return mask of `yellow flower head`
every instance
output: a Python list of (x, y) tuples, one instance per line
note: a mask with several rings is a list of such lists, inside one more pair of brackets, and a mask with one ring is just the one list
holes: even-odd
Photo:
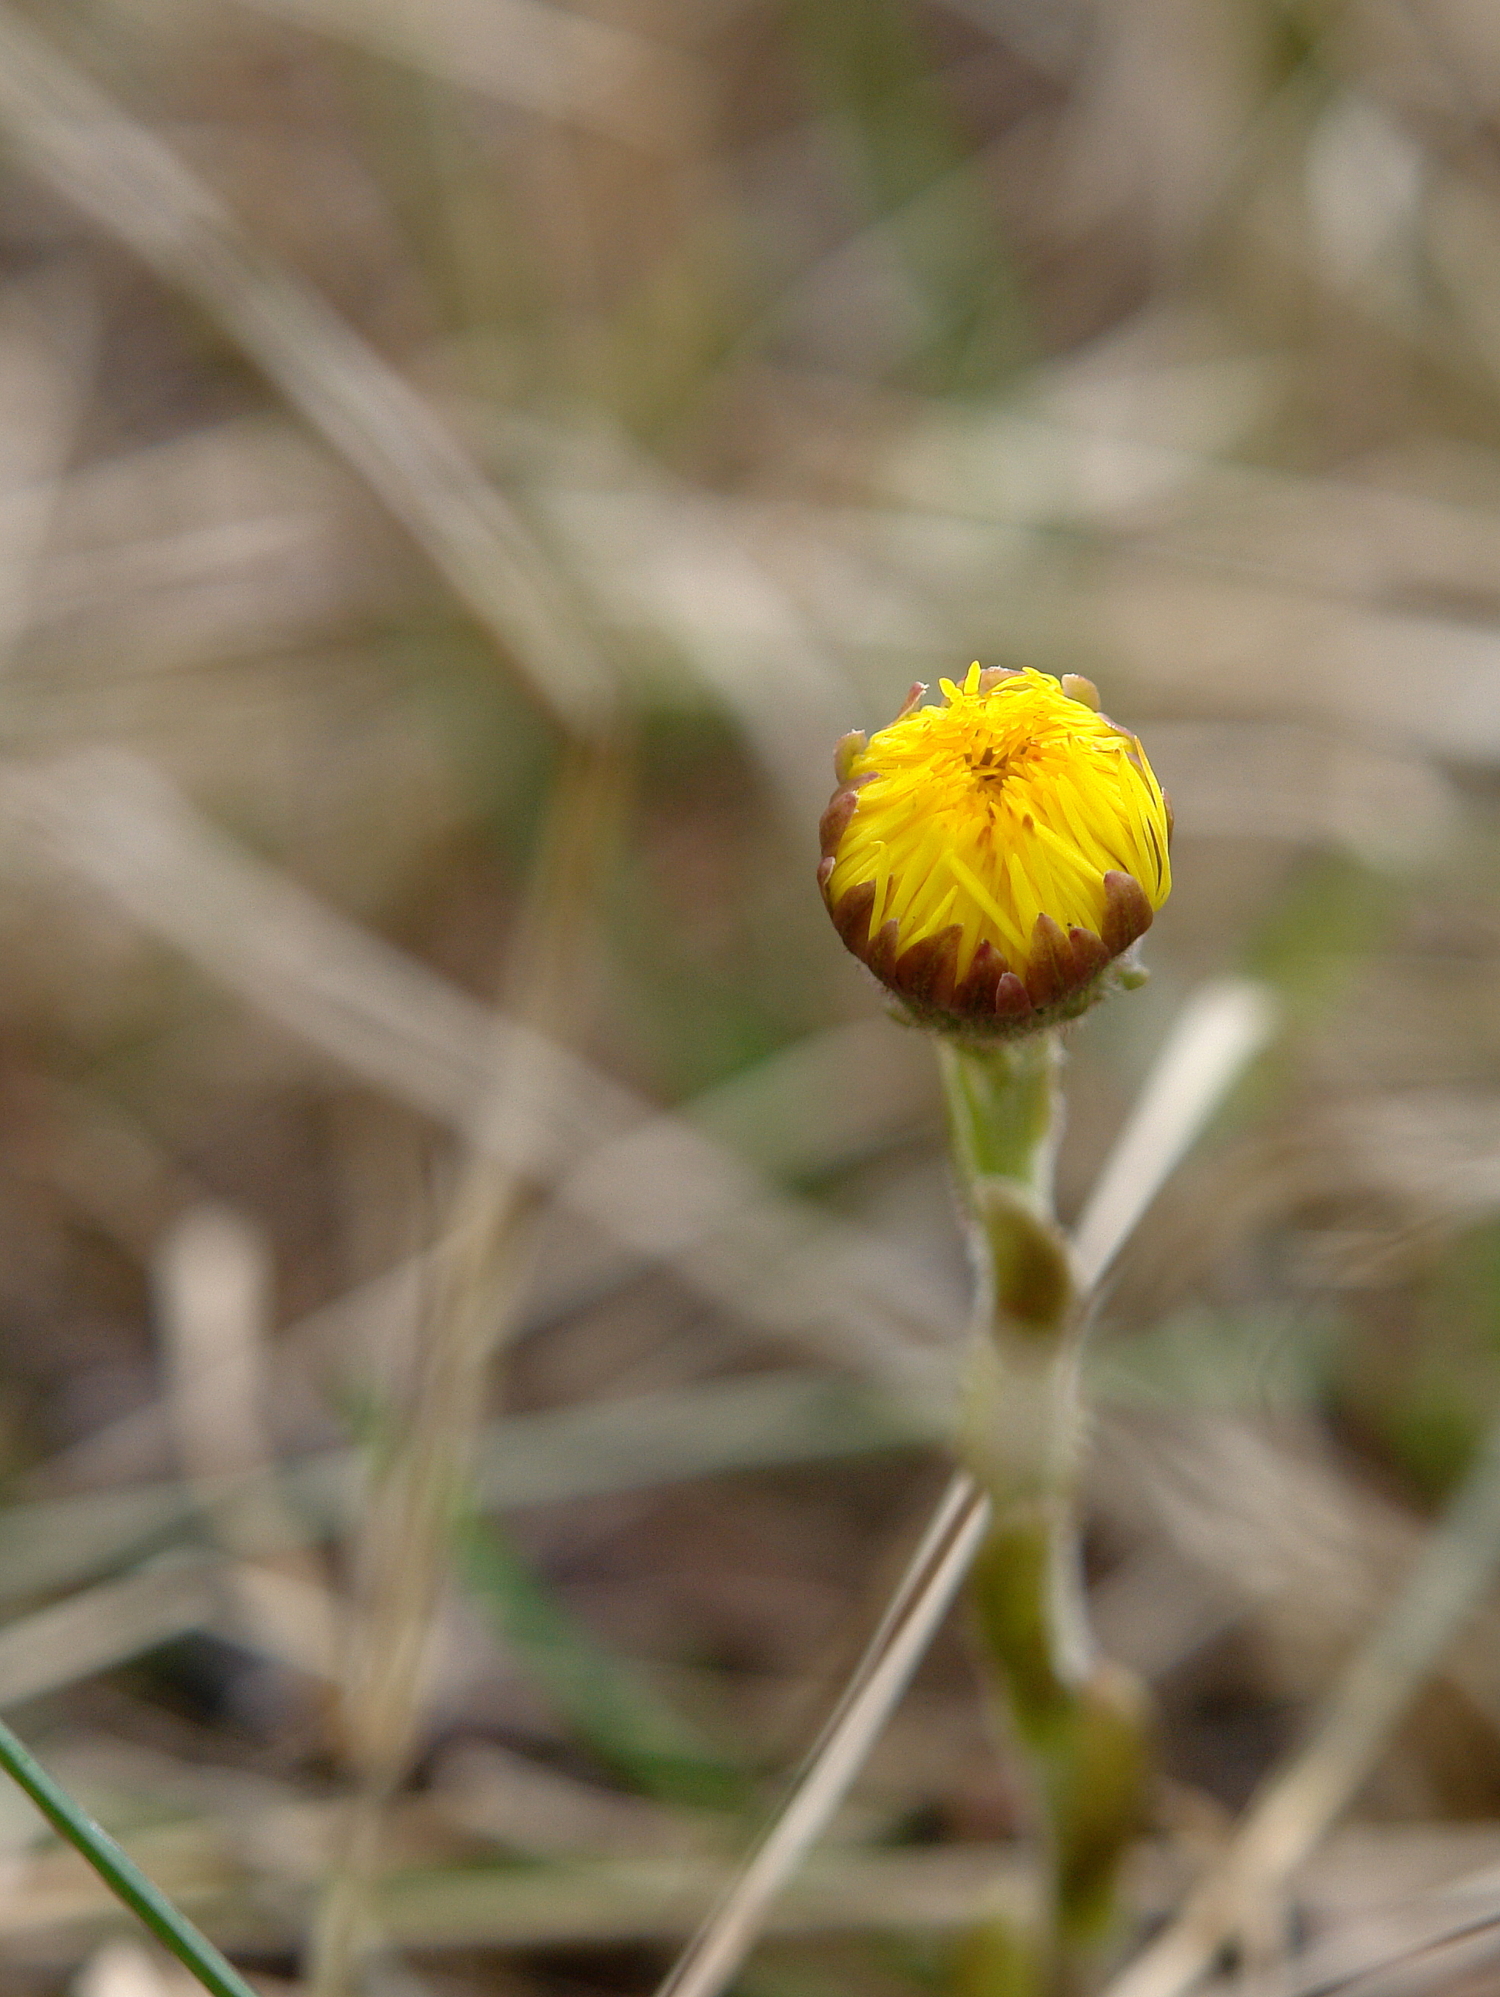
[(896, 720), (870, 738), (846, 736), (835, 759), (839, 785), (823, 818), (820, 886), (843, 940), (920, 1019), (949, 1029), (995, 1036), (1025, 1032), (1076, 1016), (1104, 994), (1106, 969), (1145, 932), (1170, 890), (1170, 808), (1136, 738), (1096, 712), (1097, 696), (1088, 681), (973, 665), (961, 687), (942, 679), (945, 705), (922, 707), (919, 684)]

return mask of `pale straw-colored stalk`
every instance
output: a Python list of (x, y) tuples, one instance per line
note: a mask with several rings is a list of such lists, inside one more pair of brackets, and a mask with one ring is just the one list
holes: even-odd
[[(428, 1673), (454, 1536), (472, 1496), (477, 1447), (494, 1362), (529, 1270), (535, 1183), (523, 1160), (507, 1163), (476, 1147), (461, 1166), (431, 1270), (432, 1291), (413, 1353), (410, 1388), (392, 1441), (380, 1452), (355, 1548), (356, 1596), (342, 1700), (344, 1747), (357, 1785), (339, 1861), (326, 1886), (313, 1933), (310, 1980), (317, 1997), (340, 1997), (359, 1982), (361, 1961), (379, 1940), (371, 1898), (384, 1819), (419, 1737)], [(617, 794), (615, 746), (592, 742), (570, 752), (554, 793), (550, 821), (509, 972), (512, 998), (521, 1014), (565, 1023), (576, 1009), (582, 984), (578, 945), (591, 914), (600, 859), (613, 849), (612, 816)], [(510, 1044), (502, 1042), (481, 1122), (504, 1119), (513, 1088)]]
[(709, 1997), (727, 1985), (748, 1953), (788, 1875), (826, 1828), (934, 1636), (980, 1545), (989, 1515), (988, 1501), (966, 1477), (949, 1485), (940, 1506), (792, 1793), (718, 1907), (660, 1988), (660, 1997)]
[(1276, 1025), (1276, 1005), (1268, 987), (1247, 978), (1223, 978), (1201, 985), (1183, 1006), (1073, 1230), (1072, 1247), (1075, 1275), (1083, 1291), (1091, 1290), (1101, 1281), (1167, 1177), (1171, 1174), (1246, 1065), (1266, 1043)]
[(1224, 1945), (1260, 1925), (1263, 1909), (1273, 1905), (1368, 1777), (1398, 1723), (1464, 1617), (1476, 1606), (1500, 1562), (1500, 1431), (1493, 1428), (1469, 1476), (1428, 1541), (1391, 1608), (1351, 1657), (1325, 1699), (1303, 1746), (1262, 1785), (1226, 1851), (1201, 1881), (1176, 1919), (1111, 1985), (1108, 1997), (1180, 1997), (1204, 1977)]
[[(193, 1507), (204, 1527), (236, 1560), (226, 1565), (221, 1582), (244, 1630), (264, 1625), (270, 1649), (311, 1664), (317, 1677), (331, 1676), (339, 1640), (339, 1610), (307, 1530), (285, 1498), (265, 1414), (271, 1402), (272, 1269), (269, 1243), (248, 1216), (220, 1202), (200, 1201), (165, 1229), (151, 1259), (157, 1323), (165, 1360), (167, 1407), (175, 1450)], [(238, 1488), (234, 1499), (222, 1501), (225, 1486)]]

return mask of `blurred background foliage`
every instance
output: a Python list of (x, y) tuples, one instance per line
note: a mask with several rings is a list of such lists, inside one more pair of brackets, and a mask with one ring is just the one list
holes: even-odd
[[(1140, 1229), (1102, 1301), (1089, 1568), (1102, 1637), (1154, 1683), (1165, 1776), (1137, 1905), (1165, 1905), (1300, 1728), (1500, 1412), (1500, 19), (1459, 0), (59, 0), (0, 10), (0, 1118), (0, 1691), (25, 1732), (267, 1985), (298, 1977), (350, 1790), (392, 1790), (375, 1864), (394, 1991), (647, 1989), (814, 1733), (944, 1475), (940, 1393), (966, 1314), (930, 1061), (839, 947), (811, 882), (831, 742), (971, 659), (1087, 673), (1146, 743), (1177, 809), (1176, 891), (1148, 941), (1153, 983), (1076, 1030), (1060, 1197), (1075, 1214), (1179, 1005), (1204, 977), (1248, 971), (1277, 989), (1284, 1027)], [(1027, 1813), (1003, 1745), (990, 1741), (955, 1617), (742, 1987), (772, 1997), (928, 1989)], [(1459, 1641), (1299, 1892), (1311, 1932), (1500, 1852), (1500, 1675), (1484, 1624)], [(25, 1813), (0, 1796), (0, 1982), (141, 1997), (171, 1985)], [(409, 1508), (360, 1504), (350, 1447), (465, 1493), (455, 1557)], [(448, 1464), (421, 1457), (424, 1342), (441, 1314), (468, 1365)], [(360, 1707), (358, 1602), (434, 1639)], [(493, 1038), (494, 1005), (544, 1039)]]

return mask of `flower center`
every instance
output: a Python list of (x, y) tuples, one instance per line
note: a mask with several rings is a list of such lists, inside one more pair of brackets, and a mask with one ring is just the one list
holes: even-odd
[(972, 731), (960, 754), (960, 764), (971, 788), (992, 805), (999, 802), (1001, 794), (1009, 784), (1026, 779), (1035, 769), (1037, 745), (1033, 740), (1012, 730), (998, 733), (987, 727)]

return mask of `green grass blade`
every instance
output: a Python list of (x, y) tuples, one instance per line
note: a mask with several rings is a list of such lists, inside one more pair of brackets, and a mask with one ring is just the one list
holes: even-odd
[(526, 1564), (502, 1530), (490, 1521), (474, 1518), (459, 1530), (456, 1559), (461, 1577), (517, 1659), (556, 1704), (580, 1738), (605, 1762), (646, 1794), (680, 1804), (731, 1809), (746, 1800), (744, 1776), (717, 1755), (623, 1661), (585, 1629)]
[(205, 1936), (160, 1891), (123, 1850), (41, 1766), (13, 1732), (0, 1721), (0, 1763), (63, 1838), (74, 1846), (105, 1882), (214, 1997), (258, 1997), (255, 1992)]

